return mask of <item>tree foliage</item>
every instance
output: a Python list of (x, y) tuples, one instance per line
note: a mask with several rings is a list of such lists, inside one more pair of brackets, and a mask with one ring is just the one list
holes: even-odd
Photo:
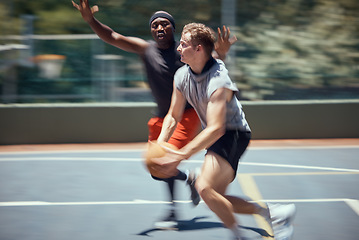
[[(317, 86), (330, 85), (338, 86), (347, 84), (349, 86), (358, 85), (359, 71), (359, 0), (236, 0), (235, 10), (236, 14), (235, 25), (230, 27), (239, 40), (233, 48), (235, 58), (231, 62), (235, 67), (231, 72), (234, 80), (248, 85), (253, 89), (261, 85), (268, 86), (271, 90), (274, 85), (282, 84), (286, 86), (290, 84)], [(100, 10), (96, 15), (99, 20), (122, 34), (146, 38), (150, 37), (148, 22), (150, 16), (157, 10), (164, 10), (169, 12), (175, 17), (178, 35), (186, 23), (194, 21), (201, 22), (215, 28), (221, 25), (221, 8), (224, 0), (111, 0), (90, 0), (90, 5), (98, 5)], [(21, 15), (33, 15), (37, 17), (34, 23), (34, 34), (69, 34), (92, 33), (91, 29), (82, 19), (80, 14), (72, 5), (70, 0), (1, 0), (0, 5), (0, 28), (1, 34), (21, 34), (22, 26)]]

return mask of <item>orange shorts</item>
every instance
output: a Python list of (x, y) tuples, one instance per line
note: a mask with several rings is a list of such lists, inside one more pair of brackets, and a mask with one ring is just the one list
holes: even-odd
[[(195, 111), (192, 107), (191, 109), (186, 109), (183, 114), (182, 120), (178, 123), (176, 129), (171, 137), (168, 142), (173, 145), (180, 149), (193, 139), (198, 133), (200, 129), (200, 121)], [(158, 138), (161, 131), (162, 126), (164, 118), (154, 117), (148, 121), (149, 136), (147, 140), (153, 141)]]

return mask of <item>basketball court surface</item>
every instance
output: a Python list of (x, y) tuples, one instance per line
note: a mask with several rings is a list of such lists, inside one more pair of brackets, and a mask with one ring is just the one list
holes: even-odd
[[(165, 215), (167, 208), (167, 192), (165, 184), (152, 179), (143, 165), (144, 142), (135, 144), (84, 144), (0, 146), (0, 240), (152, 240), (175, 240), (190, 239), (223, 240), (230, 239), (230, 233), (203, 202), (194, 208), (189, 200), (190, 192), (184, 182), (177, 182), (177, 190), (179, 225), (178, 230), (162, 230), (154, 228), (154, 222)], [(324, 139), (322, 140), (298, 140), (252, 141), (240, 164), (237, 177), (229, 187), (229, 194), (247, 197), (254, 201), (262, 201), (270, 203), (295, 203), (297, 212), (294, 222), (294, 239), (299, 240), (357, 240), (359, 235), (359, 139)], [(254, 239), (270, 239), (264, 222), (260, 217), (237, 215), (242, 232)], [(180, 165), (180, 169), (193, 169), (201, 167), (205, 152), (201, 152)]]

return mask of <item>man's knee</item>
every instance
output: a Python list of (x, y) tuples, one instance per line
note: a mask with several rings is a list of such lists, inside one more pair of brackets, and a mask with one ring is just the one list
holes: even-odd
[(195, 186), (197, 190), (197, 191), (201, 197), (204, 201), (207, 201), (211, 199), (212, 192), (213, 190), (212, 186), (210, 186), (210, 184), (204, 180), (200, 178), (199, 177), (196, 181)]

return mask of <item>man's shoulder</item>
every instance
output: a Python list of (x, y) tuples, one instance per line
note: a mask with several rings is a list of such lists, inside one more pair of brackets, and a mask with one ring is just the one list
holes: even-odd
[(210, 71), (211, 77), (224, 77), (228, 75), (228, 71), (226, 67), (224, 62), (222, 60), (216, 59), (216, 63), (212, 67)]
[(148, 45), (147, 49), (153, 48), (157, 48), (157, 45), (155, 41), (153, 40), (147, 40), (145, 41), (149, 44)]
[(179, 76), (184, 76), (187, 72), (188, 74), (188, 66), (186, 65), (181, 66), (176, 72), (176, 75)]
[(186, 80), (185, 80), (187, 75), (188, 75), (188, 67), (189, 66), (185, 65), (181, 67), (176, 71), (174, 78), (174, 81), (177, 87), (182, 86), (184, 82), (186, 82)]

